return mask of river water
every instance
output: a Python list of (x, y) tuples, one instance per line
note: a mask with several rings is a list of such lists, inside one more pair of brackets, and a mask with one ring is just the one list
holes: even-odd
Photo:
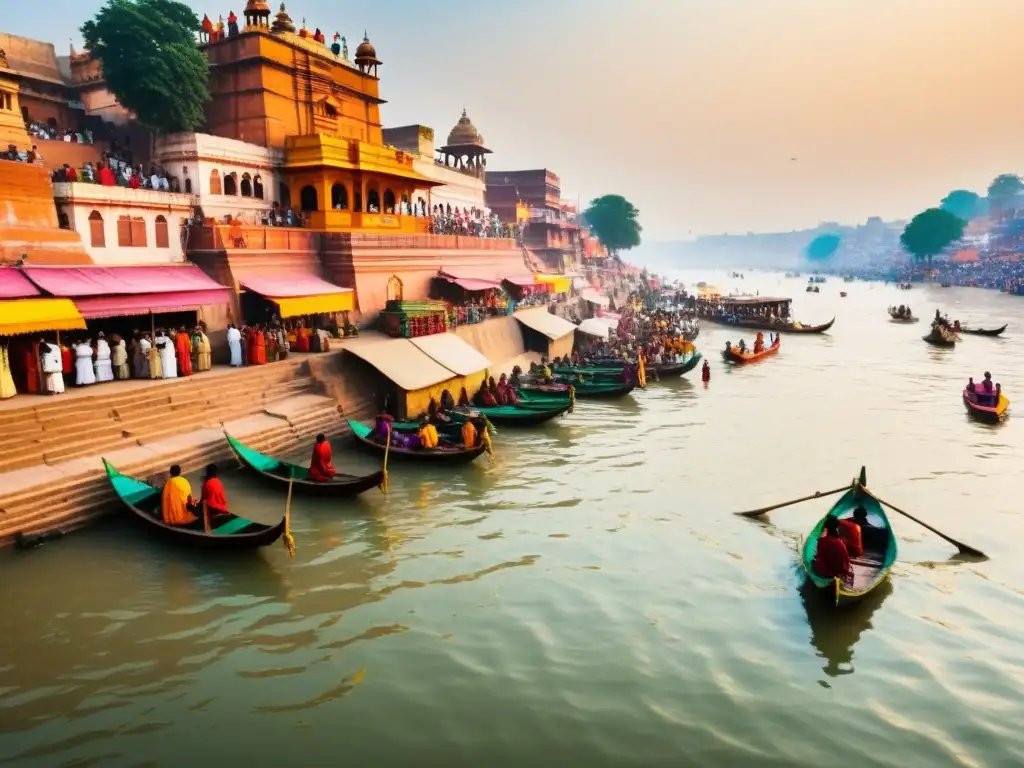
[[(582, 401), (576, 414), (532, 432), (500, 431), (494, 466), (482, 462), (448, 473), (392, 465), (390, 495), (374, 491), (353, 502), (294, 501), (295, 559), (280, 544), (249, 557), (219, 558), (162, 546), (117, 517), (29, 553), (4, 552), (0, 561), (0, 762), (31, 766), (327, 765), (776, 766), (1018, 766), (1024, 762), (1022, 635), (1021, 423), (987, 427), (967, 420), (959, 396), (966, 378), (990, 370), (1011, 398), (1024, 396), (1024, 301), (984, 290), (917, 288), (907, 294), (879, 284), (827, 282), (817, 295), (804, 294), (804, 282), (761, 273), (736, 282), (706, 273), (686, 278), (794, 297), (797, 317), (810, 322), (839, 318), (826, 337), (784, 337), (780, 355), (761, 364), (729, 370), (717, 354), (730, 332), (706, 324), (697, 345), (713, 361), (710, 387), (701, 385), (698, 371), (612, 403)], [(802, 595), (794, 548), (829, 504), (821, 501), (779, 510), (761, 524), (730, 514), (849, 483), (863, 463), (877, 494), (991, 555), (986, 562), (956, 560), (954, 547), (894, 514), (901, 550), (890, 586), (847, 612), (824, 612)], [(954, 317), (986, 325), (1011, 324), (1004, 339), (967, 338), (951, 352), (924, 345), (925, 322), (910, 327), (887, 322), (886, 306), (904, 301), (924, 316), (941, 307)], [(235, 474), (226, 481), (232, 504), (269, 521), (283, 510), (283, 498)], [(365, 468), (370, 460), (335, 452), (340, 465)]]

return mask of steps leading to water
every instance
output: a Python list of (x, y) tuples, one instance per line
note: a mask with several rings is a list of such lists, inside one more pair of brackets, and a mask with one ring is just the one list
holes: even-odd
[(69, 531), (119, 507), (102, 470), (101, 456), (127, 474), (161, 482), (171, 462), (179, 464), (189, 473), (211, 462), (229, 461), (232, 457), (223, 435), (227, 431), (263, 453), (287, 454), (320, 432), (333, 436), (347, 430), (335, 400), (322, 394), (323, 384), (311, 377), (309, 361), (296, 358), (275, 364), (139, 385), (119, 393), (116, 384), (97, 386), (97, 395), (50, 399), (25, 408), (0, 411), (0, 544), (8, 543), (17, 531), (30, 535), (56, 530)]

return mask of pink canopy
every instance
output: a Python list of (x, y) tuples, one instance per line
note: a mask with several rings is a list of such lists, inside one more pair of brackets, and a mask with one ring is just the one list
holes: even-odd
[(53, 296), (72, 298), (82, 315), (87, 319), (189, 310), (205, 305), (224, 304), (231, 301), (231, 290), (214, 281), (193, 265), (171, 266), (157, 265), (128, 267), (25, 267), (24, 271), (31, 281)]
[(0, 299), (28, 298), (40, 296), (40, 292), (23, 274), (13, 267), (0, 267)]
[(505, 276), (504, 280), (514, 285), (522, 287), (531, 287), (539, 284), (536, 282), (532, 273), (523, 273), (525, 274), (520, 274)]
[(462, 268), (453, 270), (445, 268), (439, 271), (439, 276), (454, 282), (463, 281), (473, 281), (477, 283), (486, 283), (486, 288), (474, 288), (468, 290), (484, 290), (487, 288), (496, 288), (500, 286), (501, 278), (496, 275), (493, 270)]
[(350, 292), (350, 288), (341, 287), (310, 274), (283, 273), (271, 275), (256, 275), (243, 277), (240, 281), (242, 286), (267, 298), (295, 298), (345, 293)]
[(468, 291), (481, 291), (490, 290), (498, 287), (498, 284), (487, 280), (468, 278), (456, 278), (443, 276), (444, 279)]

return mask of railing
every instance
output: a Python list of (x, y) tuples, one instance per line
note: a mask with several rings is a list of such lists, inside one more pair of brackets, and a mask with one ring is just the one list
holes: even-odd
[(234, 249), (294, 251), (318, 250), (320, 233), (308, 230), (278, 227), (238, 226), (234, 227), (223, 224), (203, 224), (192, 227), (189, 238), (188, 249), (196, 251)]
[(343, 243), (353, 248), (370, 249), (434, 249), (467, 250), (509, 251), (518, 250), (519, 246), (513, 240), (501, 238), (481, 238), (458, 235), (386, 235), (355, 233), (325, 233), (324, 238), (324, 247), (330, 249), (332, 243), (339, 245)]

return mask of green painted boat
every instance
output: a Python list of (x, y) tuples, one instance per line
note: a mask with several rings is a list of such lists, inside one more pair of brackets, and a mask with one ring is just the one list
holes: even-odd
[(341, 498), (357, 495), (372, 488), (382, 486), (385, 472), (381, 469), (362, 476), (338, 473), (327, 482), (316, 482), (307, 479), (308, 467), (282, 461), (258, 452), (225, 433), (228, 444), (242, 465), (255, 473), (262, 479), (285, 488), (291, 483), (296, 491), (311, 495)]
[[(430, 463), (447, 463), (452, 464), (472, 462), (486, 451), (486, 443), (467, 450), (464, 445), (448, 442), (449, 433), (438, 430), (442, 441), (438, 448), (407, 448), (391, 445), (388, 451), (389, 456)], [(350, 419), (346, 419), (356, 440), (361, 446), (378, 454), (384, 454), (387, 446), (374, 436), (372, 426)], [(402, 431), (407, 431), (402, 423), (396, 428)], [(412, 424), (410, 432), (416, 429), (418, 425)]]
[(104, 458), (103, 463), (109, 483), (119, 500), (148, 530), (167, 541), (204, 549), (229, 551), (250, 550), (272, 544), (286, 531), (286, 521), (283, 514), (280, 522), (274, 525), (260, 524), (232, 514), (215, 518), (210, 533), (205, 532), (201, 514), (199, 520), (189, 525), (168, 525), (163, 522), (161, 504), (161, 490), (142, 481), (120, 473)]
[[(833, 506), (811, 531), (801, 548), (801, 560), (809, 581), (823, 593), (837, 606), (857, 602), (887, 579), (897, 555), (897, 540), (882, 506), (866, 489), (866, 470), (862, 468), (859, 478), (855, 479), (851, 487)], [(863, 555), (851, 559), (853, 574), (852, 579), (823, 578), (814, 573), (812, 565), (825, 523), (830, 517), (838, 519), (851, 518), (858, 507), (863, 507), (867, 513), (869, 525), (862, 527)]]

